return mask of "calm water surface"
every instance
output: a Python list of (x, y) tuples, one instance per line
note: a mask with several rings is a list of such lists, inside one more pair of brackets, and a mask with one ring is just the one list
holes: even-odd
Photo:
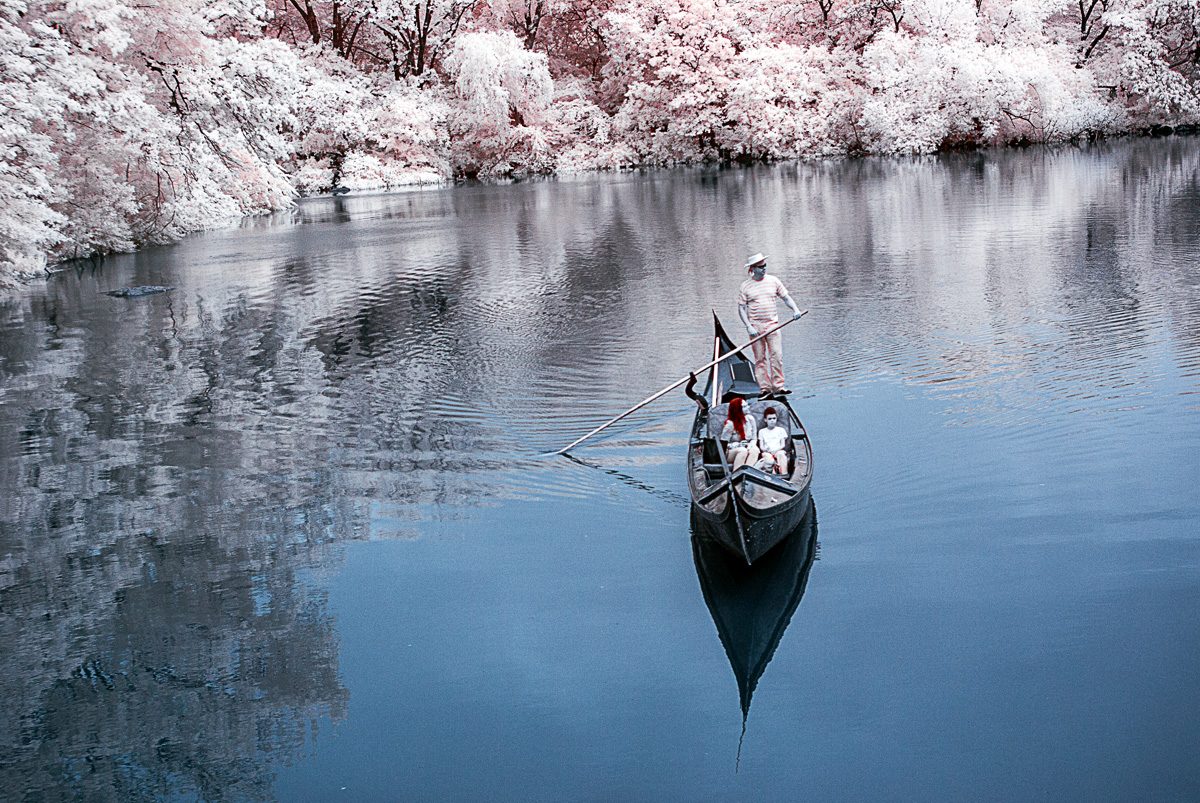
[[(13, 800), (184, 798), (322, 800), (1200, 799), (1200, 140), (1177, 139), (1086, 148), (717, 171), (695, 170), (304, 202), (296, 212), (60, 274), (0, 310), (0, 795)], [(578, 453), (584, 464), (544, 455), (708, 358), (710, 307), (731, 323), (744, 254), (762, 249), (809, 317), (785, 330), (786, 367), (815, 446), (816, 557), (720, 597), (692, 557), (683, 456), (691, 409), (681, 393), (643, 411)], [(744, 720), (735, 668), (745, 634), (783, 627), (789, 615)], [(171, 293), (130, 301), (101, 293), (134, 284), (171, 284)], [(799, 571), (809, 572), (802, 600), (788, 591)]]

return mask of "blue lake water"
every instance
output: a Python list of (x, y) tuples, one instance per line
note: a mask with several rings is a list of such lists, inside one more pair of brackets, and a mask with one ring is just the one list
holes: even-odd
[[(0, 308), (0, 773), (6, 799), (565, 800), (1066, 800), (1200, 800), (1200, 140), (1177, 138), (1070, 148), (722, 170), (684, 170), (302, 202), (294, 212), (68, 270)], [(743, 257), (761, 249), (808, 316), (783, 331), (788, 380), (815, 447), (815, 560), (793, 611), (772, 579), (754, 621), (784, 627), (743, 719), (735, 675), (693, 555), (683, 458), (693, 409), (680, 391), (637, 413), (577, 452), (584, 464), (544, 455), (709, 359), (711, 308), (734, 330)], [(171, 285), (169, 294), (112, 299), (104, 291), (141, 284)]]

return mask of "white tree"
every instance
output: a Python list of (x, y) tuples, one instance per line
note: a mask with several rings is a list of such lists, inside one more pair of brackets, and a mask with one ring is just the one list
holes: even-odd
[(59, 163), (55, 133), (43, 125), (63, 117), (68, 101), (65, 90), (68, 81), (67, 46), (52, 29), (27, 24), (25, 4), (16, 0), (0, 0), (0, 119), (0, 288), (17, 277), (30, 274), (45, 265), (45, 254), (63, 241), (62, 226), (67, 218), (55, 208), (64, 196), (54, 179)]
[(439, 67), (442, 59), (449, 51), (460, 28), (479, 0), (376, 0), (372, 23), (385, 37), (395, 77), (420, 76)]
[(689, 161), (722, 157), (722, 133), (728, 122), (726, 112), (732, 80), (731, 71), (735, 56), (755, 43), (731, 6), (719, 0), (649, 0), (645, 2), (627, 2), (607, 15), (610, 60), (605, 68), (610, 94), (621, 102), (615, 121), (619, 133), (644, 159), (656, 162)]
[(732, 65), (729, 98), (725, 113), (732, 125), (725, 125), (720, 134), (721, 145), (730, 153), (749, 159), (779, 159), (829, 154), (845, 149), (836, 139), (840, 107), (850, 102), (855, 92), (845, 63), (825, 48), (816, 46), (775, 45), (751, 49), (739, 54)]
[(1200, 90), (1196, 84), (1200, 74), (1200, 3), (1195, 0), (1128, 0), (1123, 5), (1108, 12), (1105, 17), (1115, 47), (1108, 57), (1115, 65), (1115, 85), (1137, 115), (1150, 122), (1181, 120), (1190, 122), (1200, 119)]
[(521, 41), (524, 48), (531, 50), (537, 45), (543, 21), (569, 9), (572, 4), (569, 0), (486, 0), (484, 6), (495, 27), (512, 31)]
[(7, 270), (28, 269), (47, 260), (129, 248), (141, 243), (173, 240), (189, 232), (290, 203), (291, 189), (277, 164), (288, 148), (279, 131), (287, 125), (296, 56), (281, 43), (251, 36), (261, 25), (261, 6), (253, 3), (158, 2), (135, 6), (114, 0), (81, 0), (68, 4), (4, 0), (0, 10), (0, 45), (9, 100), (3, 133), (6, 147), (0, 173), (15, 207), (0, 220), (0, 261)]
[(453, 147), (457, 168), (469, 173), (491, 175), (548, 171), (554, 165), (546, 126), (548, 111), (553, 94), (553, 82), (549, 74), (546, 55), (525, 50), (513, 32), (470, 32), (459, 37), (445, 62), (453, 83), (455, 117), (452, 123)]

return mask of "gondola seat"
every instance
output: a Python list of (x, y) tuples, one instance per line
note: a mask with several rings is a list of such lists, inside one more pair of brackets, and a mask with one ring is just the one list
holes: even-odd
[[(708, 426), (710, 437), (705, 438), (704, 451), (704, 468), (710, 478), (720, 478), (724, 471), (720, 462), (720, 457), (716, 450), (718, 440), (728, 413), (728, 403), (722, 403), (709, 408)], [(778, 423), (789, 435), (788, 443), (791, 447), (792, 423), (786, 407), (770, 400), (743, 401), (744, 411), (755, 416), (755, 421), (759, 429), (764, 427), (764, 411), (769, 407), (774, 407), (778, 414)]]
[[(770, 400), (744, 401), (743, 406), (746, 412), (754, 415), (757, 426), (761, 428), (765, 426), (763, 413), (767, 407), (774, 407), (778, 414), (778, 424), (787, 431), (788, 435), (792, 435), (790, 416), (785, 406)], [(728, 404), (719, 404), (710, 408), (708, 424), (710, 433), (714, 439), (719, 437), (728, 413)]]

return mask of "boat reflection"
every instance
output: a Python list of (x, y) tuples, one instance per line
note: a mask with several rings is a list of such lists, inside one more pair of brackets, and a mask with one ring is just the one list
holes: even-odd
[(797, 528), (773, 549), (749, 567), (706, 533), (706, 522), (693, 515), (692, 524), (693, 554), (702, 591), (737, 681), (743, 718), (743, 735), (753, 692), (776, 650), (804, 593), (817, 549), (817, 527), (815, 505), (810, 499), (808, 513)]

